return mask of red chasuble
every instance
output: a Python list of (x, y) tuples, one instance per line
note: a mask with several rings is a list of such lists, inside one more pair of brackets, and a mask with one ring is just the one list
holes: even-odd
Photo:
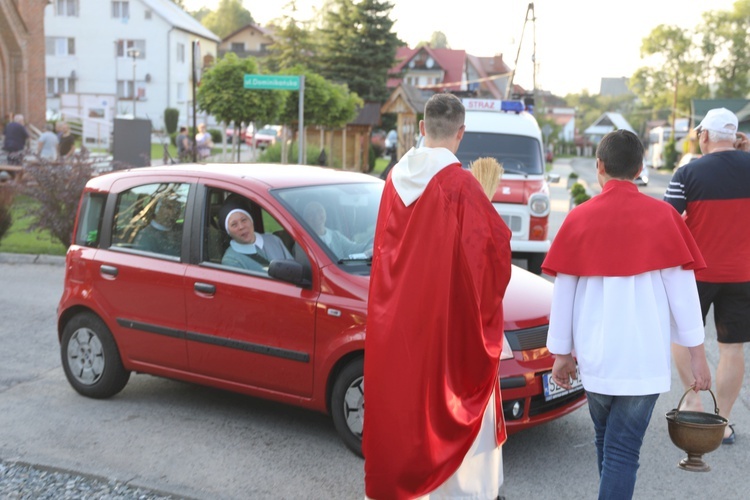
[(389, 179), (384, 188), (377, 225), (369, 295), (364, 370), (366, 385), (366, 409), (363, 434), (366, 496), (375, 499), (406, 499), (432, 492), (457, 470), (477, 435), (491, 393), (496, 392), (498, 445), (506, 439), (498, 387), (498, 368), (503, 339), (502, 299), (510, 277), (510, 232), (470, 172), (455, 164), (442, 169), (432, 178), (420, 198), (406, 207)]
[(640, 193), (636, 185), (629, 181), (621, 180), (610, 180), (605, 184), (601, 193), (575, 208), (569, 213), (555, 237), (542, 267), (544, 273), (555, 277), (559, 273), (578, 276), (632, 276), (655, 270), (681, 266), (685, 269), (705, 269), (705, 264), (698, 247), (684, 221), (674, 208), (665, 202)]

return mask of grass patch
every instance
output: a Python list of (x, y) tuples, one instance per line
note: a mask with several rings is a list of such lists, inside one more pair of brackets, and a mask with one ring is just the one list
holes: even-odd
[(46, 231), (27, 231), (32, 219), (26, 216), (30, 207), (37, 202), (27, 196), (17, 195), (14, 200), (11, 208), (12, 220), (12, 225), (0, 242), (0, 252), (7, 253), (30, 254), (59, 255), (65, 255), (67, 249)]

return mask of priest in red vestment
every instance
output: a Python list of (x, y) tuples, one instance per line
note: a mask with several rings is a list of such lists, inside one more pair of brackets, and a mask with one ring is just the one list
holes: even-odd
[(368, 304), (368, 319), (365, 346), (366, 413), (363, 432), (366, 497), (374, 499), (457, 498), (495, 499), (502, 480), (502, 461), (499, 448), (506, 438), (499, 391), (498, 370), (503, 341), (502, 299), (511, 274), (510, 232), (471, 173), (462, 167), (455, 155), (463, 135), (465, 111), (461, 101), (451, 94), (435, 94), (426, 105), (420, 132), (425, 137), (424, 147), (410, 150), (391, 171), (384, 189), (377, 223)]

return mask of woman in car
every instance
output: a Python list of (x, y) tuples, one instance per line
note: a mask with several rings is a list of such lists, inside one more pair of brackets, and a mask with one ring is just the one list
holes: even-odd
[(230, 195), (225, 202), (219, 212), (219, 221), (231, 238), (230, 245), (226, 250), (222, 259), (223, 265), (252, 270), (266, 272), (271, 261), (277, 259), (294, 259), (280, 238), (272, 234), (256, 233), (254, 229), (254, 223), (245, 199), (237, 195)]

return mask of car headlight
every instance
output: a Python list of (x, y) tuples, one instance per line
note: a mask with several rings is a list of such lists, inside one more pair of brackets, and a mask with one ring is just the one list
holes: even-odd
[(528, 203), (530, 212), (532, 216), (539, 217), (543, 217), (549, 214), (550, 210), (550, 201), (548, 195), (541, 193), (536, 193), (530, 196), (529, 203)]
[(503, 338), (503, 345), (500, 360), (511, 359), (515, 358), (514, 357), (512, 350), (508, 342), (506, 335), (504, 333)]

